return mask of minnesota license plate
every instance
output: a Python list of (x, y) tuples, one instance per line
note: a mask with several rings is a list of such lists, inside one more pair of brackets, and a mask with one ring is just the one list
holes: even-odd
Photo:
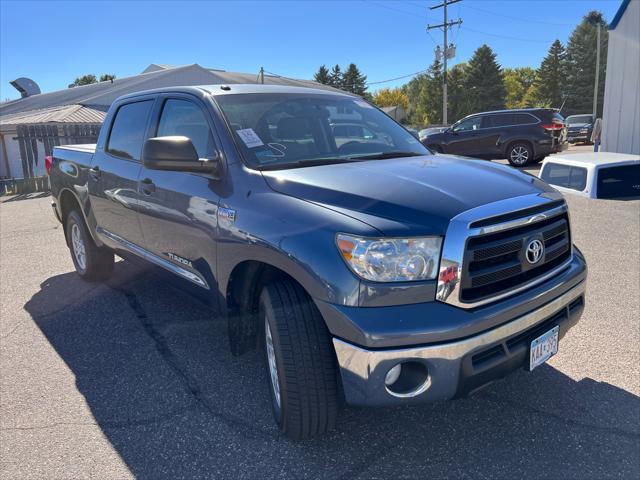
[(552, 356), (556, 354), (558, 350), (559, 334), (559, 327), (557, 326), (535, 339), (531, 342), (530, 351), (530, 366), (529, 370), (532, 370), (544, 363)]

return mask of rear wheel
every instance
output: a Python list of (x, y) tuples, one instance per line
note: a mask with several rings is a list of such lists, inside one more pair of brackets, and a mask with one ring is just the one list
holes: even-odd
[(113, 271), (114, 265), (114, 254), (109, 250), (97, 246), (91, 237), (84, 221), (80, 213), (76, 210), (69, 213), (66, 222), (66, 226), (67, 238), (73, 262), (77, 273), (83, 278), (87, 280), (104, 280), (110, 277)]
[(264, 287), (260, 298), (259, 313), (261, 321), (270, 395), (275, 419), (281, 431), (291, 438), (298, 440), (322, 434), (334, 427), (338, 408), (338, 383), (336, 363), (330, 335), (318, 310), (303, 289), (293, 281), (287, 280)]
[(507, 158), (510, 164), (516, 167), (522, 167), (528, 164), (533, 158), (533, 152), (531, 147), (529, 144), (521, 142), (517, 142), (510, 145), (507, 151)]

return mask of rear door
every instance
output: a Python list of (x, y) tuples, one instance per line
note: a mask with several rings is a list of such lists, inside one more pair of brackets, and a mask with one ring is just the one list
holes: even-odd
[[(140, 203), (140, 220), (145, 240), (145, 246), (153, 261), (194, 284), (205, 289), (212, 289), (215, 282), (215, 263), (217, 244), (217, 207), (221, 183), (209, 174), (173, 171), (151, 170), (143, 167), (139, 181)], [(169, 94), (160, 96), (153, 116), (150, 137), (172, 136), (176, 135), (189, 137), (201, 158), (212, 158), (216, 152), (220, 153), (211, 118), (206, 106), (199, 98), (186, 94)]]
[(478, 148), (477, 143), (480, 132), (482, 116), (475, 116), (464, 120), (454, 126), (448, 135), (447, 153), (465, 155), (473, 155), (478, 153)]
[(113, 247), (121, 248), (128, 242), (139, 246), (144, 244), (138, 218), (139, 196), (137, 186), (142, 167), (140, 159), (144, 139), (146, 135), (155, 99), (152, 95), (138, 98), (119, 105), (115, 111), (112, 122), (102, 128), (110, 128), (103, 145), (98, 143), (91, 167), (88, 185), (90, 201), (97, 225), (97, 232), (104, 241)]

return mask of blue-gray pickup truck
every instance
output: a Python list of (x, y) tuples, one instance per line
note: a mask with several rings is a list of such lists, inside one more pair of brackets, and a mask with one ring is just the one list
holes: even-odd
[(579, 319), (583, 311), (587, 269), (582, 253), (573, 245), (567, 206), (561, 195), (537, 178), (500, 164), (432, 153), (400, 125), (360, 97), (319, 89), (256, 85), (217, 85), (148, 91), (120, 97), (109, 110), (96, 145), (57, 146), (49, 166), (55, 216), (61, 221), (78, 275), (90, 281), (107, 279), (114, 269), (114, 255), (159, 267), (215, 307), (211, 317), (227, 321), (231, 352), (237, 355), (255, 348), (263, 349), (270, 402), (279, 428), (294, 440), (320, 434), (334, 426), (342, 399), (353, 405), (398, 405), (449, 399), (469, 394), (521, 367), (531, 371), (558, 352), (560, 339)]

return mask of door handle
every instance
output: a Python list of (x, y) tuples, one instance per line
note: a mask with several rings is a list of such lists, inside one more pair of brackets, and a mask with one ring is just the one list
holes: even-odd
[(91, 177), (95, 180), (98, 180), (100, 176), (101, 172), (99, 167), (97, 166), (94, 167), (89, 169), (89, 173)]
[(140, 188), (143, 193), (147, 195), (149, 195), (154, 192), (155, 192), (156, 188), (154, 183), (153, 182), (150, 178), (144, 178), (140, 183)]

